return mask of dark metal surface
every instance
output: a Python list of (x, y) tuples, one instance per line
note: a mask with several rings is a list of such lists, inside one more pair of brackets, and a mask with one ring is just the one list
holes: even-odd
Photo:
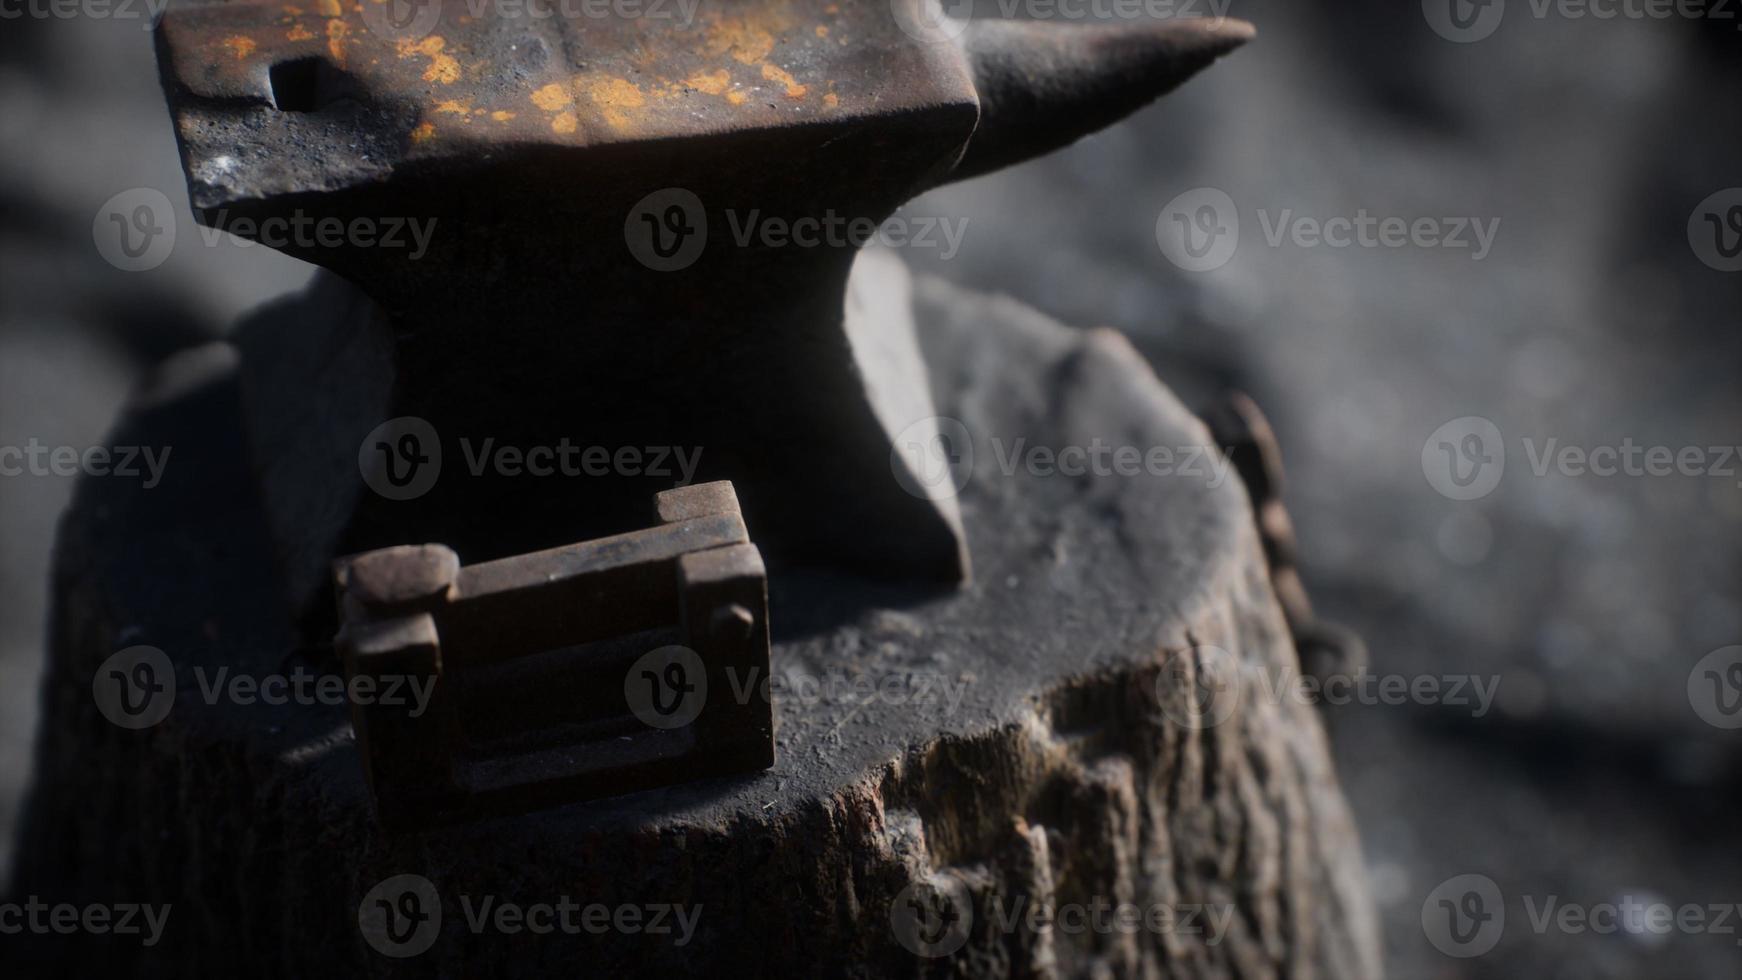
[[(771, 706), (758, 680), (769, 675), (769, 640), (765, 575), (759, 553), (748, 541), (731, 485), (715, 483), (669, 491), (658, 498), (659, 527), (463, 568), (450, 549), (437, 545), (395, 547), (346, 559), (336, 568), (344, 623), (338, 642), (349, 681), (368, 678), (370, 690), (423, 684), (434, 693), (423, 707), (357, 698), (352, 716), (380, 820), (389, 827), (418, 826), (480, 813), (511, 812), (770, 767), (774, 760)], [(694, 657), (656, 665), (677, 673), (668, 710), (683, 706), (685, 689), (702, 692), (699, 713), (664, 723), (630, 700), (627, 685), (641, 682), (631, 666), (656, 649), (684, 648)]]
[[(159, 27), (160, 59), (197, 215), (210, 225), (255, 235), (259, 220), (424, 220), (435, 224), (426, 256), (350, 241), (269, 243), (349, 277), (382, 306), (395, 357), (394, 414), (425, 418), (437, 431), (547, 446), (569, 436), (599, 446), (701, 446), (700, 480), (731, 479), (770, 558), (953, 584), (970, 568), (953, 500), (904, 491), (896, 433), (931, 414), (924, 368), (865, 359), (844, 325), (845, 280), (862, 236), (782, 246), (734, 235), (742, 223), (760, 218), (880, 223), (920, 191), (1056, 148), (1142, 105), (1251, 36), (1249, 26), (1229, 19), (1166, 21), (1127, 28), (947, 22), (933, 3), (812, 0), (701, 4), (694, 19), (471, 17), (460, 0), (406, 34), (386, 25), (373, 0), (353, 6), (250, 3), (175, 6)], [(366, 501), (353, 519), (349, 550), (440, 540), (471, 558), (515, 554), (624, 527), (647, 482), (613, 478), (590, 481), (577, 509), (574, 489), (481, 479), (446, 485), (413, 502)], [(678, 268), (634, 254), (638, 216), (701, 246)], [(666, 203), (637, 214), (654, 193), (683, 189), (688, 209)], [(873, 325), (879, 340), (911, 328), (894, 322)]]

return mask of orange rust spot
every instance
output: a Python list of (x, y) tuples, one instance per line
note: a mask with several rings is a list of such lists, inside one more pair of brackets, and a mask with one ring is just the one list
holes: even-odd
[(840, 102), (838, 97), (835, 93), (831, 92), (825, 94), (823, 101), (824, 105), (829, 108), (836, 108)]
[(343, 20), (334, 19), (327, 22), (328, 50), (334, 61), (342, 64), (345, 60), (345, 47), (350, 29), (349, 25)]
[(548, 111), (557, 111), (573, 103), (573, 99), (564, 85), (553, 83), (547, 85), (532, 93), (531, 100), (538, 108)]
[(744, 92), (736, 91), (731, 91), (726, 94), (727, 101), (733, 105), (742, 105), (747, 101), (747, 97)]
[(445, 41), (441, 36), (432, 36), (424, 39), (415, 50), (433, 60), (422, 76), (425, 81), (443, 84), (451, 84), (460, 78), (460, 68), (456, 59), (444, 53)]
[(825, 13), (832, 15), (836, 15), (840, 13), (840, 8), (838, 4), (831, 3), (824, 8)]
[(829, 27), (822, 25), (817, 25), (815, 28), (815, 35), (819, 38), (827, 38), (829, 34)]
[(617, 129), (627, 126), (632, 120), (625, 110), (640, 108), (645, 104), (645, 97), (638, 86), (622, 78), (606, 78), (591, 84), (589, 94), (593, 101), (600, 106), (606, 122)]
[(448, 100), (439, 103), (435, 110), (440, 113), (454, 114), (464, 116), (468, 116), (472, 111), (471, 107), (454, 100)]
[(551, 125), (552, 130), (559, 134), (571, 134), (577, 131), (578, 125), (576, 117), (572, 112), (562, 112), (553, 119)]
[(795, 99), (802, 98), (807, 94), (807, 88), (797, 82), (791, 74), (771, 64), (765, 63), (762, 67), (761, 74), (764, 79), (784, 86), (786, 97)]
[(445, 40), (440, 36), (430, 36), (419, 41), (401, 39), (395, 42), (396, 53), (400, 58), (405, 59), (421, 56), (431, 59), (431, 63), (422, 76), (425, 81), (443, 84), (451, 84), (460, 78), (460, 66), (456, 59), (444, 52)]
[(341, 17), (343, 14), (343, 10), (338, 0), (317, 0), (316, 4), (316, 8), (319, 14), (324, 17), (333, 18)]
[(423, 142), (428, 140), (434, 136), (435, 132), (435, 126), (431, 123), (426, 121), (421, 123), (411, 132), (411, 137), (414, 142)]
[(301, 7), (292, 5), (286, 5), (282, 8), (285, 14), (293, 16), (301, 16), (304, 12)]
[(772, 50), (775, 40), (769, 31), (742, 18), (727, 18), (708, 28), (704, 49), (711, 55), (727, 54), (743, 64), (754, 64), (763, 60)]
[(491, 117), (494, 121), (501, 122), (508, 122), (516, 117), (516, 113), (510, 111), (500, 110), (492, 112)]
[(301, 25), (298, 25), (290, 30), (286, 36), (286, 40), (292, 42), (300, 42), (312, 40), (316, 37), (314, 34)]
[(700, 73), (686, 80), (683, 84), (688, 87), (710, 95), (721, 95), (730, 87), (731, 81), (729, 72), (723, 68), (711, 74)]
[(237, 35), (226, 39), (221, 43), (239, 60), (246, 59), (257, 47), (257, 43), (248, 37)]

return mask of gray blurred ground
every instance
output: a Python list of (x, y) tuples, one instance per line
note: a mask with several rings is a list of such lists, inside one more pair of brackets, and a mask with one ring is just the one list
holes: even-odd
[[(1632, 898), (1676, 904), (1742, 903), (1742, 850), (1735, 847), (1734, 814), (1742, 796), (1742, 735), (1703, 723), (1690, 704), (1689, 673), (1708, 651), (1742, 641), (1742, 477), (1536, 476), (1522, 444), (1717, 446), (1742, 442), (1742, 273), (1717, 273), (1696, 260), (1685, 229), (1695, 204), (1742, 179), (1742, 132), (1734, 125), (1742, 42), (1733, 22), (1537, 18), (1518, 0), (1492, 38), (1455, 45), (1430, 32), (1418, 3), (1352, 3), (1237, 3), (1229, 12), (1258, 23), (1261, 38), (1137, 119), (1033, 166), (936, 192), (907, 212), (969, 219), (959, 255), (909, 249), (910, 264), (978, 288), (1006, 292), (1073, 323), (1124, 329), (1189, 401), (1238, 385), (1264, 405), (1282, 439), (1308, 583), (1324, 614), (1362, 632), (1378, 673), (1499, 677), (1497, 708), (1482, 719), (1452, 705), (1348, 706), (1328, 715), (1385, 918), (1388, 966), (1395, 977), (1710, 977), (1742, 975), (1738, 935), (1536, 932), (1528, 913), (1549, 899), (1586, 905)], [(96, 443), (139, 369), (166, 351), (223, 328), (240, 310), (306, 280), (308, 268), (259, 248), (205, 246), (183, 210), (175, 255), (155, 272), (128, 276), (104, 265), (91, 243), (91, 219), (114, 192), (151, 185), (186, 206), (147, 35), (136, 23), (8, 22), (0, 44), (0, 445)], [(62, 477), (0, 478), (0, 840), (8, 836), (29, 755), (53, 522), (72, 488)], [(1500, 218), (1493, 251), (1269, 246), (1262, 223), (1287, 208), (1295, 215)], [(1224, 267), (1194, 274), (1171, 265), (1156, 243), (1157, 216), (1174, 196), (1200, 186), (1226, 191), (1240, 213), (1240, 246)], [(1422, 446), (1441, 424), (1467, 415), (1491, 419), (1505, 438), (1506, 475), (1492, 495), (1466, 502), (1442, 497), (1423, 474)], [(1490, 876), (1505, 895), (1506, 930), (1492, 953), (1457, 960), (1428, 944), (1422, 906), (1438, 883), (1464, 873)]]

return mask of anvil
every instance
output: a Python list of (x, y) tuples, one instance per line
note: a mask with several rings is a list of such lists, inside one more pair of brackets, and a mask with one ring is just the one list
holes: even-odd
[[(699, 480), (732, 480), (756, 539), (773, 563), (816, 563), (907, 580), (962, 581), (969, 567), (955, 502), (917, 478), (896, 437), (935, 443), (928, 383), (909, 325), (851, 323), (844, 311), (849, 270), (865, 234), (918, 193), (1056, 149), (1137, 109), (1252, 36), (1249, 24), (1223, 18), (1083, 25), (945, 18), (934, 0), (701, 0), (698, 6), (561, 5), (434, 0), (419, 8), (396, 0), (242, 0), (171, 5), (158, 29), (159, 56), (197, 217), (328, 268), (367, 292), (392, 351), (393, 415), (423, 418), (441, 438), (509, 446), (699, 447)], [(439, 541), (478, 561), (633, 527), (650, 487), (627, 477), (532, 481), (484, 473), (396, 502), (365, 494), (351, 520), (350, 549)], [(436, 223), (427, 255), (386, 247), (374, 236), (265, 238), (265, 220), (387, 224), (406, 219)], [(738, 233), (749, 221), (810, 219), (847, 232), (801, 243)]]

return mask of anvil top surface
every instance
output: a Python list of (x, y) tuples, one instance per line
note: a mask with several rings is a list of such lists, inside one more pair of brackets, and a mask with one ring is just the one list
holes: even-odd
[[(963, 138), (972, 130), (977, 104), (973, 83), (957, 46), (920, 40), (903, 31), (888, 3), (876, 0), (714, 0), (665, 6), (668, 16), (611, 13), (618, 5), (518, 3), (512, 8), (485, 0), (436, 0), (404, 29), (396, 30), (387, 19), (395, 0), (259, 0), (255, 2), (172, 4), (159, 28), (161, 64), (196, 182), (226, 183), (222, 169), (242, 162), (202, 150), (226, 143), (239, 152), (344, 147), (362, 163), (472, 157), (504, 145), (587, 147), (808, 125), (865, 123), (875, 118), (941, 110), (960, 113)], [(315, 105), (281, 106), (284, 66), (300, 64), (326, 91)], [(268, 190), (317, 190), (319, 186), (284, 186)]]

